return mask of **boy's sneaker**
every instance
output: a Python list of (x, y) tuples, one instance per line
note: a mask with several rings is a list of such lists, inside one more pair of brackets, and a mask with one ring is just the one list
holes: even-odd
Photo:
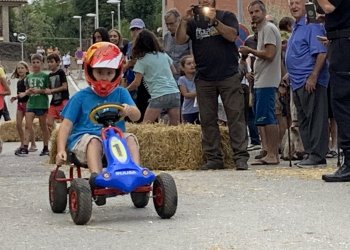
[(255, 144), (251, 144), (247, 147), (247, 151), (252, 151), (261, 149), (261, 145)]
[(40, 156), (50, 155), (49, 154), (49, 150), (45, 149), (43, 149), (40, 154)]
[(28, 149), (24, 148), (20, 148), (15, 151), (15, 155), (20, 156), (27, 156), (29, 152), (28, 153)]

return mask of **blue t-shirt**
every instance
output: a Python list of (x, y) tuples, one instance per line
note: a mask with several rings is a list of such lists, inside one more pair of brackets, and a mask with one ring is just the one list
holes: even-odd
[(146, 87), (152, 99), (162, 96), (167, 94), (178, 93), (179, 91), (177, 84), (174, 78), (171, 70), (171, 66), (173, 62), (171, 58), (165, 53), (158, 52), (154, 54), (152, 53), (148, 53), (142, 58), (137, 60), (133, 70), (143, 75), (145, 81)]
[[(106, 97), (101, 97), (95, 94), (90, 87), (88, 87), (76, 93), (68, 102), (65, 107), (62, 111), (61, 115), (66, 119), (70, 120), (73, 124), (73, 128), (68, 140), (67, 144), (70, 151), (83, 134), (88, 134), (100, 136), (101, 132), (102, 125), (92, 123), (89, 118), (89, 114), (93, 108), (100, 104), (107, 103), (112, 103), (123, 104), (125, 103), (129, 105), (135, 106), (135, 104), (131, 97), (129, 93), (125, 88), (119, 87), (114, 90), (111, 94)], [(117, 122), (116, 126), (125, 132), (125, 124), (124, 120)]]
[[(306, 18), (301, 18), (295, 25), (291, 36), (288, 42), (288, 46), (286, 54), (285, 62), (291, 84), (294, 91), (304, 86), (307, 79), (313, 70), (316, 62), (316, 56), (320, 53), (326, 53), (327, 51), (326, 47), (319, 41), (318, 41), (316, 36), (325, 36), (325, 30), (323, 25), (314, 23), (306, 24)], [(327, 87), (329, 79), (328, 67), (328, 63), (325, 63), (318, 77), (317, 84)]]
[[(199, 112), (199, 111), (198, 107), (194, 107), (194, 99), (184, 97), (184, 99), (182, 107), (182, 114), (191, 114)], [(186, 87), (187, 91), (191, 93), (196, 92), (195, 84), (194, 84), (193, 80), (188, 79), (186, 76), (181, 76), (178, 80), (178, 85)]]

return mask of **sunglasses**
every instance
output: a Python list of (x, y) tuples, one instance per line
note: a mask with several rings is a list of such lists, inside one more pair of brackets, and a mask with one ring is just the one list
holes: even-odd
[(132, 31), (140, 30), (142, 29), (138, 28), (135, 27), (130, 29)]

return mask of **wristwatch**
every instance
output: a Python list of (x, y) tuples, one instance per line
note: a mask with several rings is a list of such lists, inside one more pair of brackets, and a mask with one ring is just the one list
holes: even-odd
[(215, 18), (214, 20), (213, 18), (212, 26), (217, 27), (219, 25), (219, 21)]

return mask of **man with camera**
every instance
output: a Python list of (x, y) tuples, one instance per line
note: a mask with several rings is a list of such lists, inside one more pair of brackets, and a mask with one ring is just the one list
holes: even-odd
[(325, 26), (327, 33), (327, 37), (329, 41), (328, 53), (331, 91), (332, 95), (331, 98), (334, 115), (337, 123), (338, 129), (339, 146), (344, 151), (344, 162), (340, 168), (333, 174), (325, 175), (322, 176), (323, 180), (330, 182), (341, 182), (350, 181), (350, 97), (350, 15), (350, 0), (313, 0), (319, 6), (318, 11), (322, 10), (326, 13), (325, 22)]
[(228, 121), (229, 132), (234, 161), (237, 170), (244, 170), (248, 169), (247, 163), (249, 156), (247, 149), (248, 142), (244, 112), (244, 97), (240, 82), (240, 76), (238, 73), (238, 50), (235, 43), (238, 34), (239, 26), (236, 16), (232, 12), (218, 10), (215, 8), (216, 4), (215, 0), (199, 0), (199, 6), (190, 6), (182, 17), (180, 24), (176, 32), (176, 41), (180, 44), (185, 44), (191, 38), (193, 53), (195, 58), (197, 73), (195, 80), (197, 95), (197, 99), (201, 118), (202, 138), (202, 145), (207, 161), (207, 163), (200, 168), (203, 170), (224, 168), (223, 159), (223, 155), (220, 146), (220, 133), (218, 123), (218, 95), (220, 95), (224, 106)]

